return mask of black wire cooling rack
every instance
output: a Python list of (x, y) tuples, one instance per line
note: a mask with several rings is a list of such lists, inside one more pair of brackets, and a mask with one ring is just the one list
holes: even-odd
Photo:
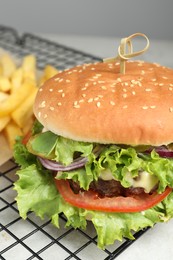
[[(53, 227), (48, 219), (44, 220), (39, 219), (32, 213), (30, 213), (25, 221), (20, 218), (15, 199), (16, 194), (13, 188), (13, 183), (17, 178), (15, 174), (17, 166), (12, 159), (0, 167), (0, 259), (11, 260), (40, 259), (49, 260), (78, 259), (87, 260), (91, 259), (93, 260), (102, 259), (109, 260), (114, 259), (135, 241), (125, 239), (121, 242), (115, 242), (115, 244), (107, 247), (104, 251), (97, 248), (97, 238), (96, 233), (91, 223), (89, 222), (86, 230), (67, 228), (64, 227), (66, 221), (63, 215), (60, 216), (60, 229)], [(53, 65), (61, 70), (83, 63), (94, 62), (100, 60), (100, 58), (72, 49), (27, 33), (19, 37), (17, 32), (12, 28), (0, 26), (0, 47), (10, 52), (18, 58), (31, 53), (35, 54), (37, 58), (39, 68), (41, 69), (48, 63)], [(137, 240), (147, 229), (136, 233), (134, 235)], [(3, 153), (2, 147), (0, 154)]]

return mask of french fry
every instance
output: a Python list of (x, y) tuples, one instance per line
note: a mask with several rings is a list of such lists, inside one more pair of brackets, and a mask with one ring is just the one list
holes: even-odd
[(29, 119), (32, 117), (33, 113), (33, 105), (36, 94), (38, 89), (36, 88), (32, 90), (32, 91), (29, 95), (14, 112), (12, 112), (11, 116), (14, 121), (20, 128), (24, 128), (26, 124), (27, 124)]
[(22, 132), (24, 136), (28, 134), (27, 133), (31, 130), (35, 120), (35, 118), (33, 115), (32, 118), (31, 116), (27, 122), (27, 124), (24, 124), (26, 125), (22, 128)]
[(23, 84), (17, 89), (19, 90), (15, 92), (10, 95), (9, 96), (4, 102), (1, 102), (0, 107), (0, 117), (2, 117), (8, 115), (13, 111), (28, 97), (28, 93), (30, 93), (36, 87), (34, 83), (33, 85), (33, 81), (29, 80), (25, 80)]
[(40, 79), (39, 81), (39, 85), (43, 84), (44, 82), (58, 73), (58, 70), (54, 67), (53, 66), (48, 64), (49, 65), (46, 65), (44, 69), (43, 74)]
[(22, 136), (22, 132), (20, 128), (11, 120), (7, 125), (4, 130), (4, 134), (8, 142), (11, 149), (13, 149), (13, 146), (15, 142), (16, 137), (18, 136)]
[(10, 55), (8, 54), (3, 54), (1, 58), (0, 57), (0, 61), (2, 68), (2, 75), (6, 77), (11, 77), (11, 76), (16, 69), (16, 65), (14, 61)]
[(54, 66), (50, 65), (46, 65), (44, 71), (46, 81), (47, 80), (52, 77), (58, 73), (58, 68), (57, 70)]
[(4, 129), (9, 122), (11, 118), (9, 117), (11, 116), (4, 116), (6, 117), (1, 117), (0, 120), (0, 132)]
[(1, 91), (0, 92), (0, 105), (1, 103), (2, 102), (8, 98), (9, 96), (10, 95)]
[(36, 82), (36, 57), (33, 55), (28, 55), (24, 57), (23, 60), (22, 66), (21, 66), (23, 70), (23, 77), (25, 78), (29, 78)]
[(10, 54), (6, 53), (0, 56), (0, 133), (5, 136), (10, 147), (12, 149), (15, 142), (16, 137), (19, 136), (26, 135), (31, 128), (35, 119), (33, 112), (33, 106), (36, 94), (38, 90), (38, 86), (59, 72), (57, 69), (51, 65), (47, 65), (44, 69), (41, 77), (39, 79), (40, 72), (37, 71), (36, 62), (36, 57), (33, 55), (28, 55), (24, 57), (20, 65), (16, 65), (16, 64)]
[(10, 80), (6, 77), (2, 76), (0, 76), (0, 91), (7, 92), (11, 90), (11, 84)]
[(13, 73), (11, 79), (11, 93), (15, 92), (21, 85), (23, 81), (23, 71), (21, 67), (17, 68)]

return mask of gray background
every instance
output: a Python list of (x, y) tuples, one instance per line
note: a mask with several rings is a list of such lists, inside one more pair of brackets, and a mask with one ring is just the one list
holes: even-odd
[(0, 0), (0, 24), (10, 26), (15, 28), (20, 32), (63, 34), (67, 34), (105, 36), (123, 37), (139, 31), (144, 33), (151, 38), (158, 39), (173, 40), (173, 0), (47, 0), (49, 1), (41, 0)]

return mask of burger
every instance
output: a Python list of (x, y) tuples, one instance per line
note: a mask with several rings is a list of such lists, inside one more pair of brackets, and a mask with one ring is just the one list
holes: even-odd
[(64, 70), (48, 80), (39, 88), (35, 101), (34, 110), (36, 121), (30, 134), (24, 138), (18, 138), (15, 145), (14, 157), (20, 168), (17, 172), (19, 178), (15, 183), (15, 189), (18, 193), (16, 199), (21, 217), (26, 218), (29, 211), (34, 211), (36, 215), (42, 218), (49, 217), (55, 226), (59, 227), (59, 214), (64, 214), (67, 220), (66, 225), (76, 228), (86, 229), (88, 219), (94, 224), (98, 237), (98, 247), (103, 248), (117, 240), (121, 240), (125, 237), (130, 239), (134, 239), (133, 233), (160, 222), (164, 222), (173, 217), (173, 77), (173, 70), (155, 63), (134, 60), (126, 62), (126, 73), (120, 73), (120, 62), (101, 62), (80, 65)]

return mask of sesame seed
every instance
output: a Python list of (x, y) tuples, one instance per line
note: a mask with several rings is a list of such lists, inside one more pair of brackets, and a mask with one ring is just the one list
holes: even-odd
[(111, 92), (114, 93), (115, 93), (115, 89), (112, 89)]
[(87, 102), (89, 103), (93, 102), (93, 98), (90, 98), (90, 100), (89, 98)]
[(98, 82), (93, 82), (93, 85), (96, 85), (97, 83)]
[(136, 92), (134, 91), (132, 91), (132, 95), (136, 95)]
[(105, 83), (105, 81), (98, 81), (99, 85), (101, 83)]
[(80, 73), (84, 71), (82, 70), (77, 71)]
[(38, 115), (39, 119), (41, 116), (41, 112), (39, 112)]
[(172, 87), (169, 87), (169, 90), (172, 91), (173, 89)]
[(91, 70), (95, 70), (94, 66), (93, 68), (92, 66)]
[(136, 84), (136, 80), (131, 80), (132, 85), (133, 84)]
[(52, 112), (55, 108), (54, 107), (50, 107), (50, 109)]
[(157, 80), (154, 78), (150, 80), (154, 81), (152, 82), (155, 82)]
[(67, 79), (66, 82), (66, 83), (70, 83), (71, 81)]
[(99, 102), (96, 103), (97, 107), (100, 107), (101, 103)]
[(101, 86), (102, 89), (105, 90), (107, 89), (106, 86)]
[(74, 105), (74, 108), (80, 108), (80, 105)]
[(171, 112), (173, 112), (173, 107), (170, 107), (169, 110)]
[(159, 83), (159, 86), (163, 86), (164, 84), (163, 83)]
[(125, 105), (124, 104), (123, 109), (125, 109), (129, 106)]
[(169, 84), (169, 86), (173, 87), (173, 84)]
[(44, 90), (41, 88), (38, 90), (41, 92)]
[(80, 102), (78, 103), (83, 103), (84, 101), (84, 99), (82, 99), (78, 101)]
[(148, 110), (148, 106), (143, 106), (142, 109), (146, 110), (147, 108)]
[(60, 81), (58, 82), (62, 82), (64, 79), (62, 78), (58, 80)]
[(157, 63), (155, 63), (153, 64), (157, 67), (161, 67), (161, 65)]
[(94, 98), (94, 102), (95, 101), (99, 100), (99, 97), (95, 97), (97, 98)]
[(54, 91), (52, 90), (54, 89), (49, 89), (50, 92)]
[(141, 74), (144, 75), (145, 73), (144, 69), (143, 71), (142, 69)]
[(89, 83), (85, 83), (85, 87), (89, 86)]
[(84, 87), (80, 89), (83, 91), (87, 89), (88, 88)]
[(169, 79), (165, 76), (162, 76), (163, 79)]
[(145, 91), (150, 92), (152, 90), (150, 88), (146, 88)]
[(82, 94), (82, 97), (86, 97), (86, 94)]
[(123, 97), (126, 98), (127, 96), (127, 94), (123, 94)]
[(47, 114), (46, 115), (45, 113), (44, 118), (47, 118)]
[(63, 104), (60, 102), (58, 102), (57, 105), (60, 106)]
[(71, 71), (70, 71), (66, 74), (71, 74), (73, 72)]
[(121, 78), (117, 78), (118, 83), (119, 82), (122, 82)]
[(39, 108), (44, 108), (46, 103), (46, 101), (42, 101), (40, 105), (39, 104)]
[(74, 104), (75, 107), (78, 103), (78, 101), (74, 101), (73, 105)]
[(59, 78), (55, 78), (54, 81), (59, 81), (60, 78), (58, 77)]
[(127, 89), (123, 88), (123, 91), (126, 92), (127, 92)]
[(57, 91), (60, 93), (64, 91), (61, 89)]
[(110, 101), (110, 104), (114, 106), (115, 104), (115, 102), (114, 101)]
[(99, 98), (103, 98), (103, 95), (98, 95)]
[(153, 105), (149, 107), (152, 109), (157, 108), (155, 107), (157, 106)]
[(61, 97), (62, 95), (63, 99), (65, 97), (65, 93), (62, 93)]

